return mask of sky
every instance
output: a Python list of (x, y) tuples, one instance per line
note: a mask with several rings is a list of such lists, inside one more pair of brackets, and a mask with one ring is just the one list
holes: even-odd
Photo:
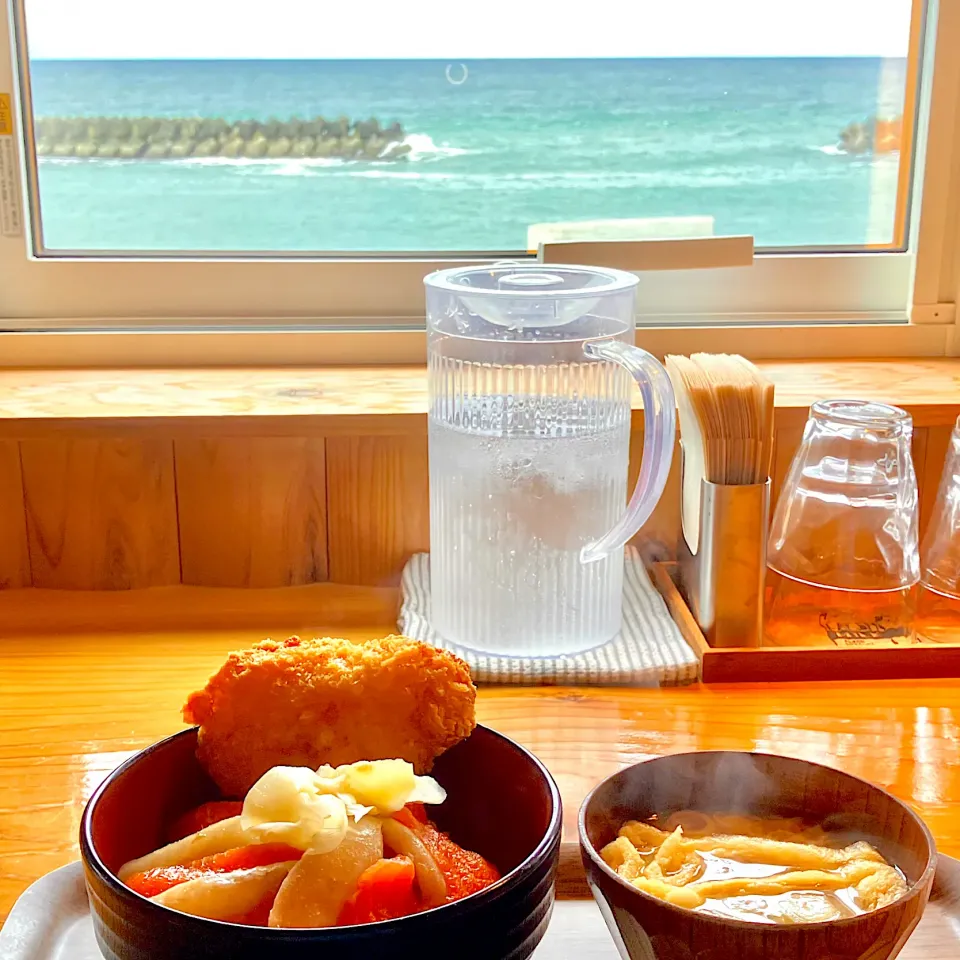
[(587, 0), (583, 4), (570, 0), (477, 0), (252, 0), (26, 0), (29, 47), (32, 58), (305, 58), (408, 58), (469, 59), (510, 57), (873, 56), (906, 56), (912, 0)]

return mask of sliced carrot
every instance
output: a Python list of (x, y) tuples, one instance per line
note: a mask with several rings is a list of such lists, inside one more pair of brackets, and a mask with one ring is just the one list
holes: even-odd
[(223, 873), (292, 860), (298, 860), (303, 855), (303, 851), (282, 843), (268, 843), (245, 846), (196, 860), (186, 864), (155, 869), (132, 875), (126, 881), (127, 887), (146, 897), (152, 897), (172, 887), (207, 873)]
[(457, 900), (479, 891), (500, 879), (500, 874), (496, 867), (479, 854), (462, 848), (432, 824), (428, 823), (421, 825), (418, 835), (437, 863), (447, 882), (448, 901)]
[(145, 897), (151, 898), (179, 884), (196, 878), (201, 872), (183, 865), (166, 867), (154, 869), (135, 874), (127, 878), (125, 883), (128, 888)]
[(400, 856), (393, 858), (380, 860), (366, 869), (358, 879), (356, 892), (345, 902), (338, 919), (338, 925), (352, 925), (394, 919), (418, 912), (421, 907), (414, 885), (415, 879), (415, 869), (413, 863), (408, 857)]
[(283, 843), (264, 843), (240, 847), (194, 861), (187, 865), (203, 872), (226, 872), (268, 865), (284, 861), (299, 860), (303, 855), (303, 850)]
[(415, 832), (437, 864), (447, 883), (447, 901), (457, 900), (483, 889), (501, 878), (496, 867), (479, 854), (462, 848), (429, 821), (419, 822), (408, 806), (392, 817)]
[(413, 805), (409, 804), (390, 816), (415, 832), (418, 832), (420, 827), (426, 822), (425, 815), (423, 820), (417, 818), (409, 808)]
[(243, 806), (242, 801), (212, 801), (190, 810), (175, 820), (167, 830), (167, 842), (174, 842), (223, 820), (240, 815)]
[(421, 802), (413, 802), (406, 804), (404, 809), (409, 812), (412, 816), (414, 818), (421, 823), (427, 823), (428, 819), (425, 804)]
[(395, 820), (412, 830), (423, 843), (437, 864), (447, 883), (447, 901), (457, 900), (483, 889), (501, 878), (496, 867), (479, 854), (462, 848), (427, 819), (419, 820), (412, 808), (423, 805), (408, 804), (403, 809), (392, 815)]

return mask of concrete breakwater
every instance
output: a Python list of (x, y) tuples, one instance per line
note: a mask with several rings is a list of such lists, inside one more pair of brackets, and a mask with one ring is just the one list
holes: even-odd
[(400, 124), (395, 122), (385, 127), (375, 118), (355, 122), (344, 116), (331, 120), (319, 116), (309, 120), (246, 120), (231, 122), (223, 118), (109, 117), (40, 117), (35, 122), (36, 148), (40, 157), (162, 160), (191, 158), (247, 158), (251, 159), (314, 158), (339, 158), (345, 160), (405, 160), (411, 149)]

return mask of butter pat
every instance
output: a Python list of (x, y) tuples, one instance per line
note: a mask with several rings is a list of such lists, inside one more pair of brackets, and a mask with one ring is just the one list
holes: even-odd
[(445, 791), (432, 777), (417, 777), (410, 763), (397, 759), (356, 762), (338, 767), (323, 766), (316, 771), (306, 767), (278, 766), (267, 771), (248, 792), (240, 819), (243, 830), (255, 842), (283, 842), (304, 850), (330, 852), (344, 840), (350, 818), (357, 822), (368, 814), (387, 816), (398, 811), (408, 802), (442, 803), (446, 797)]
[(398, 812), (407, 802), (442, 803), (446, 797), (445, 792), (432, 777), (415, 777), (412, 764), (399, 759), (364, 761), (335, 768), (335, 773), (344, 777), (344, 791), (354, 796), (358, 803), (371, 806), (380, 816)]
[(343, 841), (348, 825), (346, 804), (339, 796), (324, 791), (317, 775), (310, 768), (278, 766), (267, 771), (250, 790), (245, 798), (241, 815), (241, 824), (245, 832), (256, 842), (283, 842), (304, 850), (331, 851)]

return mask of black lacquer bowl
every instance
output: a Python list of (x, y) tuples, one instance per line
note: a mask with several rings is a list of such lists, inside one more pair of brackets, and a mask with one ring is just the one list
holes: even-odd
[(520, 960), (531, 955), (545, 933), (553, 905), (562, 816), (559, 791), (548, 771), (533, 755), (501, 734), (478, 726), (472, 736), (439, 757), (431, 774), (448, 790), (447, 802), (431, 809), (431, 817), (462, 846), (475, 850), (497, 865), (503, 876), (495, 885), (462, 900), (398, 920), (347, 927), (316, 929), (280, 929), (237, 925), (190, 916), (153, 903), (125, 887), (114, 874), (122, 864), (162, 845), (165, 826), (182, 813), (205, 801), (218, 798), (218, 792), (195, 758), (196, 729), (183, 731), (142, 751), (110, 774), (88, 803), (82, 819), (80, 844), (96, 937), (106, 960), (368, 960), (441, 957), (462, 960)]

